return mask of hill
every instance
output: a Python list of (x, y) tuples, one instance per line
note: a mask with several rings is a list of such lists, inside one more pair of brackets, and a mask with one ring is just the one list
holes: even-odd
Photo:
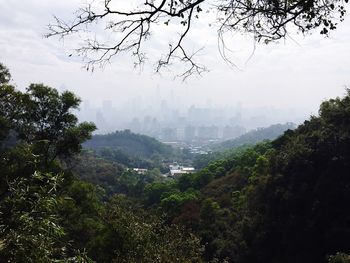
[(350, 247), (348, 241), (350, 234), (349, 226), (350, 214), (347, 208), (350, 198), (350, 89), (346, 97), (328, 100), (321, 104), (318, 116), (313, 116), (295, 129), (286, 131), (275, 140), (233, 150), (231, 155), (211, 162), (207, 166), (195, 173), (184, 175), (170, 182), (154, 183), (147, 186), (145, 192), (147, 204), (162, 210), (167, 216), (169, 222), (182, 225), (191, 230), (199, 237), (204, 247), (203, 258), (204, 262), (235, 262), (239, 263), (254, 262), (266, 263), (270, 262), (301, 263), (318, 262), (322, 263), (349, 262)]
[(95, 135), (88, 141), (83, 144), (84, 149), (92, 150), (94, 154), (103, 158), (109, 161), (120, 163), (128, 167), (135, 167), (151, 169), (155, 168), (159, 168), (161, 171), (166, 172), (166, 168), (163, 164), (163, 160), (174, 159), (179, 153), (170, 146), (164, 144), (151, 137), (130, 132), (130, 130), (125, 130), (123, 131), (118, 131), (104, 135)]
[(273, 140), (281, 135), (287, 130), (296, 128), (294, 123), (286, 123), (284, 124), (275, 124), (268, 127), (263, 128), (259, 128), (250, 131), (234, 139), (225, 141), (217, 144), (215, 144), (211, 147), (213, 151), (218, 151), (235, 148), (245, 145), (253, 145), (257, 143), (261, 142), (265, 140)]
[(109, 148), (115, 150), (119, 150), (125, 153), (125, 154), (137, 157), (149, 157), (155, 154), (158, 154), (164, 156), (168, 156), (172, 154), (172, 148), (162, 143), (151, 137), (144, 135), (136, 134), (129, 131), (131, 130), (123, 130), (104, 135), (96, 135), (92, 137), (92, 139), (83, 144), (84, 147), (96, 150), (100, 150), (104, 148)]

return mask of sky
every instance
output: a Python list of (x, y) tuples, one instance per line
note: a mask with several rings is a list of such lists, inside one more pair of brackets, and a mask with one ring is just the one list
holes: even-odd
[[(230, 67), (220, 56), (217, 46), (217, 38), (215, 28), (209, 26), (209, 17), (197, 20), (186, 41), (190, 48), (204, 48), (198, 59), (210, 69), (200, 77), (188, 78), (185, 83), (180, 79), (173, 79), (177, 69), (176, 65), (168, 72), (164, 72), (160, 75), (154, 73), (153, 64), (146, 64), (142, 70), (134, 69), (130, 57), (126, 55), (115, 59), (103, 69), (96, 69), (93, 73), (85, 70), (83, 61), (78, 57), (68, 56), (81, 40), (72, 37), (61, 41), (56, 38), (47, 39), (43, 37), (48, 32), (47, 25), (52, 22), (54, 15), (68, 20), (73, 18), (73, 12), (85, 2), (80, 0), (25, 0), (0, 0), (0, 61), (10, 69), (14, 81), (19, 89), (23, 90), (31, 83), (44, 83), (55, 88), (72, 90), (84, 100), (89, 100), (90, 104), (99, 105), (105, 100), (112, 100), (115, 106), (122, 105), (136, 97), (141, 97), (145, 102), (159, 89), (161, 94), (175, 94), (180, 105), (205, 105), (209, 100), (211, 105), (217, 106), (242, 104), (247, 107), (264, 107), (294, 109), (307, 115), (316, 114), (319, 104), (325, 99), (344, 95), (346, 86), (350, 86), (350, 20), (348, 16), (328, 38), (315, 33), (309, 36), (293, 35), (288, 39), (267, 45), (257, 44), (252, 57), (248, 60), (254, 47), (253, 41), (247, 36), (235, 35), (228, 43), (232, 52), (229, 57), (238, 67)], [(174, 36), (172, 30), (160, 26), (156, 29), (150, 54), (151, 59), (168, 44), (166, 40)]]

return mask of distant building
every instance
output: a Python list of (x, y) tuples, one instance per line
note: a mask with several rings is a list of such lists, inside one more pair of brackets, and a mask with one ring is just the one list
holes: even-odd
[(185, 129), (183, 128), (176, 128), (176, 136), (177, 140), (183, 140), (185, 137)]
[(195, 172), (195, 168), (193, 167), (184, 167), (175, 163), (170, 165), (169, 164), (170, 173), (169, 171), (169, 176), (174, 177), (180, 176), (181, 175)]
[(213, 125), (211, 126), (200, 126), (198, 129), (198, 137), (201, 139), (217, 139), (218, 137), (218, 132), (219, 130), (217, 126)]
[(192, 141), (194, 138), (195, 140), (196, 128), (192, 126), (186, 126), (184, 132), (184, 136), (186, 141)]
[(136, 168), (131, 169), (139, 174), (146, 174), (146, 173), (148, 170), (149, 169), (137, 168)]

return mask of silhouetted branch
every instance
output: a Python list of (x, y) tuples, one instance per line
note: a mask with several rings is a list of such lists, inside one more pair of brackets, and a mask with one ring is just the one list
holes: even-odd
[[(217, 21), (220, 53), (225, 60), (229, 61), (225, 54), (227, 47), (225, 43), (225, 36), (227, 32), (238, 32), (252, 34), (257, 42), (269, 43), (286, 37), (290, 29), (294, 27), (300, 32), (305, 33), (321, 26), (321, 34), (327, 35), (329, 31), (336, 28), (338, 20), (343, 21), (345, 13), (344, 3), (349, 0), (308, 0), (223, 0), (219, 1), (207, 0), (145, 0), (134, 10), (125, 11), (111, 7), (112, 0), (104, 0), (101, 11), (90, 4), (78, 10), (73, 21), (66, 22), (54, 16), (55, 22), (49, 26), (49, 33), (45, 36), (50, 37), (55, 36), (64, 37), (81, 32), (88, 33), (94, 32), (92, 26), (105, 23), (104, 30), (116, 38), (113, 42), (94, 39), (85, 36), (85, 44), (77, 49), (77, 53), (87, 59), (87, 67), (92, 69), (97, 64), (103, 66), (118, 54), (130, 52), (136, 59), (135, 65), (139, 65), (145, 62), (146, 54), (144, 42), (150, 38), (152, 26), (161, 23), (168, 24), (172, 21), (185, 26), (185, 30), (181, 31), (175, 44), (170, 44), (166, 54), (161, 55), (156, 65), (156, 72), (160, 72), (165, 67), (172, 65), (175, 60), (186, 65), (185, 71), (179, 75), (185, 78), (194, 74), (200, 74), (207, 69), (195, 61), (194, 57), (199, 51), (189, 54), (184, 45), (184, 40), (188, 35), (194, 20), (202, 10), (201, 6), (204, 2), (212, 5), (205, 7), (209, 10), (217, 9)], [(90, 54), (96, 54), (95, 58), (89, 59)]]

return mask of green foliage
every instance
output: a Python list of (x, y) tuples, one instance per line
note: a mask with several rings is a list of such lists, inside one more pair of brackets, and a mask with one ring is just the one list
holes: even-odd
[(218, 211), (220, 207), (217, 202), (216, 202), (209, 198), (206, 198), (202, 203), (201, 211), (200, 212), (200, 216), (203, 221), (205, 221), (206, 224), (208, 224), (212, 223), (215, 219), (217, 212)]
[(146, 175), (142, 174), (140, 174), (132, 170), (127, 170), (122, 173), (122, 175), (117, 179), (118, 185), (118, 192), (126, 194), (130, 196), (136, 196), (140, 197), (143, 191), (143, 189), (146, 184), (148, 179)]
[[(84, 255), (78, 252), (67, 243), (62, 242), (65, 232), (60, 224), (61, 218), (57, 213), (60, 205), (61, 191), (70, 183), (69, 174), (63, 171), (59, 164), (58, 158), (62, 159), (80, 151), (82, 142), (91, 136), (91, 132), (96, 128), (93, 124), (86, 123), (78, 124), (75, 115), (71, 113), (71, 109), (76, 109), (80, 101), (73, 93), (67, 92), (60, 94), (54, 89), (40, 84), (31, 84), (24, 93), (17, 91), (13, 86), (8, 84), (10, 76), (6, 68), (1, 65), (0, 102), (0, 122), (1, 126), (0, 141), (0, 164), (1, 176), (0, 180), (1, 226), (1, 259), (10, 262), (50, 262), (54, 260), (63, 260), (81, 262), (88, 260)], [(66, 255), (67, 248), (72, 252)]]
[(173, 152), (171, 147), (161, 143), (155, 139), (151, 137), (145, 135), (135, 134), (127, 130), (123, 131), (117, 131), (113, 133), (105, 135), (96, 135), (90, 140), (85, 143), (84, 147), (92, 149), (110, 148), (114, 150), (120, 150), (126, 154), (130, 156), (141, 157), (148, 157), (157, 154), (168, 156)]
[(190, 191), (174, 193), (168, 196), (163, 198), (160, 203), (160, 207), (169, 214), (172, 214), (179, 211), (180, 208), (186, 203), (197, 200), (198, 198), (199, 193), (198, 192), (193, 190), (188, 190)]
[(60, 94), (56, 90), (41, 84), (31, 84), (25, 94), (21, 94), (24, 98), (24, 102), (21, 110), (25, 113), (23, 119), (19, 120), (25, 123), (16, 129), (20, 138), (38, 145), (37, 150), (38, 154), (44, 155), (47, 161), (51, 161), (58, 156), (62, 156), (66, 157), (78, 152), (81, 148), (81, 143), (89, 138), (95, 129), (94, 125), (90, 123), (83, 123), (79, 124), (75, 115), (70, 112), (72, 109), (76, 109), (81, 101), (73, 93), (66, 91)]
[[(93, 241), (95, 237), (104, 226), (103, 220), (100, 216), (103, 210), (102, 202), (99, 200), (95, 186), (89, 183), (79, 181), (75, 181), (65, 189), (61, 195), (59, 202), (58, 212), (60, 217), (61, 225), (63, 226), (67, 233), (65, 237), (65, 243), (73, 242), (72, 246), (82, 251), (88, 247), (89, 243)], [(72, 251), (68, 251), (68, 253), (74, 253)]]
[[(219, 159), (212, 161), (202, 170), (194, 174), (187, 174), (176, 180), (171, 189), (167, 189), (163, 195), (157, 195), (160, 206), (168, 201), (178, 209), (165, 209), (173, 221), (195, 230), (205, 248), (203, 256), (205, 260), (237, 262), (326, 262), (328, 256), (342, 250), (347, 254), (350, 250), (347, 240), (350, 234), (348, 224), (350, 217), (347, 207), (350, 196), (350, 183), (348, 175), (350, 160), (350, 92), (347, 96), (322, 103), (318, 117), (313, 117), (293, 131), (289, 129), (280, 137), (270, 143), (266, 142), (258, 145), (219, 155)], [(195, 199), (181, 204), (181, 197), (191, 188), (201, 190)], [(338, 254), (328, 259), (332, 260), (347, 260), (347, 255)], [(186, 218), (191, 222), (185, 223)]]
[(194, 184), (194, 178), (193, 174), (189, 173), (190, 174), (184, 174), (178, 178), (177, 183), (179, 190), (183, 192), (190, 188), (192, 188)]
[(95, 127), (92, 123), (84, 123), (78, 124), (78, 119), (70, 112), (78, 107), (80, 100), (72, 93), (67, 91), (60, 94), (55, 90), (42, 84), (31, 84), (24, 93), (15, 90), (14, 86), (6, 85), (0, 85), (0, 119), (6, 133), (1, 135), (4, 140), (2, 144), (6, 143), (6, 137), (12, 135), (17, 143), (29, 143), (33, 154), (40, 156), (40, 160), (42, 167), (48, 167), (58, 157), (68, 157), (80, 151), (82, 142), (91, 137), (91, 134)]
[(163, 183), (164, 182), (155, 182), (151, 184), (146, 185), (145, 190), (145, 194), (147, 202), (149, 205), (153, 204), (160, 203), (161, 199), (175, 192), (176, 192), (175, 187), (176, 187), (174, 182), (171, 181)]
[(170, 170), (163, 164), (165, 160), (170, 162), (178, 161), (184, 164), (190, 163), (193, 156), (187, 148), (182, 150), (173, 148), (170, 146), (162, 143), (151, 137), (133, 133), (128, 130), (123, 131), (117, 131), (113, 133), (104, 135), (96, 135), (90, 140), (85, 143), (84, 147), (93, 151), (97, 155), (107, 160), (119, 163), (131, 168), (145, 168), (150, 169), (159, 168), (164, 174)]
[(144, 168), (149, 169), (161, 165), (160, 163), (151, 159), (150, 160), (150, 156), (145, 157), (147, 156), (142, 157), (138, 156), (132, 156), (130, 155), (122, 149), (118, 148), (117, 149), (107, 148), (103, 148), (99, 149), (94, 149), (94, 154), (112, 162), (116, 162), (131, 168)]
[(327, 255), (342, 251), (348, 252), (350, 248), (346, 241), (349, 236), (348, 223), (350, 216), (346, 208), (350, 196), (348, 175), (350, 160), (350, 130), (349, 94), (343, 98), (339, 98), (322, 103), (318, 117), (313, 117), (295, 130), (287, 132), (281, 137), (272, 142), (274, 150), (267, 151), (265, 155), (257, 158), (254, 166), (251, 161), (245, 162), (249, 169), (244, 169), (249, 177), (245, 186), (235, 193), (232, 218), (235, 226), (230, 230), (232, 234), (232, 241), (237, 245), (231, 247), (233, 260), (239, 262), (312, 262), (326, 262)]
[[(106, 202), (109, 196), (116, 192), (124, 192), (130, 196), (140, 197), (146, 185), (161, 177), (159, 169), (154, 169), (143, 175), (124, 169), (120, 165), (102, 160), (90, 154), (73, 155), (80, 152), (82, 142), (90, 137), (95, 125), (88, 123), (78, 124), (77, 118), (71, 111), (79, 106), (80, 101), (71, 91), (60, 94), (55, 90), (42, 84), (31, 84), (24, 94), (8, 84), (10, 76), (7, 70), (0, 63), (0, 122), (1, 126), (0, 147), (1, 190), (0, 195), (0, 257), (2, 262), (92, 262), (87, 256), (98, 262), (200, 262), (201, 247), (197, 238), (189, 232), (184, 232), (180, 227), (167, 225), (158, 218), (140, 208), (136, 208), (137, 202), (131, 202), (117, 196)], [(156, 144), (150, 148), (165, 147), (154, 140), (143, 138), (140, 143)], [(138, 138), (128, 133), (122, 135), (133, 139)], [(80, 181), (73, 176), (77, 175), (87, 181)], [(96, 187), (88, 181), (96, 183)]]
[(122, 190), (121, 189), (118, 179), (124, 172), (124, 168), (120, 164), (106, 160), (100, 157), (98, 157), (87, 151), (83, 151), (82, 153), (69, 159), (69, 167), (71, 167), (71, 172), (75, 175), (80, 179), (93, 184), (103, 189), (107, 198), (116, 193)]
[(0, 85), (3, 85), (9, 83), (9, 82), (11, 78), (11, 76), (9, 71), (1, 62), (0, 65)]
[(0, 222), (1, 243), (0, 254), (2, 261), (11, 262), (49, 262), (54, 260), (57, 256), (62, 257), (64, 254), (64, 248), (63, 244), (57, 244), (57, 242), (64, 234), (64, 230), (58, 223), (58, 218), (56, 213), (57, 205), (57, 192), (62, 182), (62, 176), (58, 175), (42, 174), (38, 172), (27, 178), (18, 178), (9, 184), (10, 192), (8, 196), (1, 201), (0, 208), (1, 213)]
[(107, 224), (104, 229), (91, 247), (91, 254), (93, 258), (98, 258), (100, 262), (197, 262), (201, 262), (200, 256), (201, 254), (201, 247), (197, 238), (190, 233), (184, 234), (182, 230), (176, 226), (167, 226), (158, 219), (154, 218), (146, 217), (144, 213), (136, 208), (127, 200), (123, 196), (119, 195), (112, 198), (108, 204), (104, 217)]

